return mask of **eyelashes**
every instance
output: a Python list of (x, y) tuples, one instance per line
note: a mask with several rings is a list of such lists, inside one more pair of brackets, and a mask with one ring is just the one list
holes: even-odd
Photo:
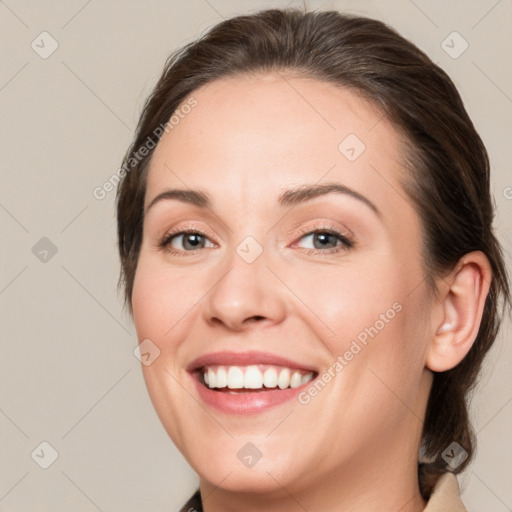
[[(291, 246), (295, 246), (302, 241), (308, 239), (315, 245), (318, 241), (320, 247), (306, 248), (301, 249), (308, 254), (319, 254), (324, 255), (345, 252), (354, 247), (354, 239), (333, 226), (318, 225), (300, 229), (301, 235)], [(189, 228), (184, 228), (165, 234), (158, 242), (158, 247), (168, 253), (178, 256), (184, 256), (197, 255), (201, 250), (215, 247), (215, 244), (209, 239), (208, 235), (197, 229)], [(181, 246), (181, 249), (176, 247), (175, 245)], [(184, 248), (188, 245), (189, 249)]]
[[(203, 247), (194, 247), (194, 244), (197, 244), (197, 239), (209, 240), (206, 234), (196, 229), (183, 229), (178, 231), (170, 233), (164, 236), (162, 240), (159, 242), (159, 246), (164, 249), (173, 254), (179, 254), (185, 252), (194, 253), (198, 250), (205, 248)], [(173, 241), (177, 240), (181, 237), (189, 243), (192, 238), (196, 239), (192, 242), (193, 250), (178, 250), (172, 247)]]
[(304, 250), (309, 254), (315, 254), (317, 253), (330, 254), (348, 250), (354, 246), (354, 239), (333, 226), (317, 225), (318, 226), (309, 227), (300, 229), (301, 235), (299, 241), (310, 237), (312, 241), (325, 241), (328, 236), (337, 240), (339, 244), (333, 247), (329, 247), (320, 249), (316, 248)]

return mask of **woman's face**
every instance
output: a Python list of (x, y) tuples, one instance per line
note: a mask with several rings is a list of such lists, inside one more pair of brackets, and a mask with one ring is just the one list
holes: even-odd
[(133, 312), (138, 338), (148, 352), (143, 370), (150, 397), (166, 431), (203, 480), (224, 489), (266, 492), (284, 487), (290, 494), (335, 476), (381, 473), (383, 456), (415, 471), (422, 416), (432, 378), (424, 367), (426, 346), (431, 335), (431, 301), (422, 272), (420, 220), (398, 180), (401, 171), (399, 136), (380, 112), (349, 90), (311, 79), (287, 77), (275, 74), (218, 80), (192, 93), (197, 104), (165, 133), (154, 152), (148, 175), (142, 243), (133, 290)]

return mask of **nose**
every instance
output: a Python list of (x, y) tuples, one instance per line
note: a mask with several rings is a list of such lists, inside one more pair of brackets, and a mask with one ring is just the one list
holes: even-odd
[(217, 282), (205, 298), (203, 313), (205, 321), (211, 326), (216, 327), (220, 326), (226, 329), (239, 332), (263, 324), (274, 325), (278, 324), (284, 320), (286, 313), (286, 293), (281, 282), (267, 266), (264, 251), (254, 262), (248, 263), (234, 251), (230, 258), (222, 264), (215, 267), (219, 277)]

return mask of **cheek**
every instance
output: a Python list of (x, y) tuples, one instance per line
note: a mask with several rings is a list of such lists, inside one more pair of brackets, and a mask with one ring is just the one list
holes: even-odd
[(399, 277), (394, 277), (392, 270), (383, 268), (374, 269), (370, 266), (355, 268), (343, 268), (323, 267), (311, 268), (306, 272), (295, 272), (289, 275), (290, 287), (296, 295), (307, 307), (314, 323), (320, 325), (323, 332), (318, 332), (319, 337), (340, 344), (339, 348), (343, 348), (343, 343), (376, 324), (380, 331), (397, 316), (397, 310), (401, 308), (403, 300), (403, 286)]
[(315, 330), (316, 337), (321, 340), (334, 358), (346, 355), (347, 369), (351, 376), (349, 382), (361, 384), (361, 378), (370, 385), (377, 378), (367, 369), (372, 368), (392, 386), (401, 387), (408, 381), (414, 381), (420, 377), (424, 362), (422, 358), (427, 341), (428, 309), (428, 298), (424, 286), (417, 286), (421, 281), (421, 269), (393, 258), (349, 269), (317, 268), (316, 272), (295, 272), (293, 278), (291, 273), (287, 282), (307, 308), (300, 307), (305, 322)]
[(183, 276), (183, 270), (178, 276), (171, 273), (168, 268), (153, 264), (142, 255), (135, 276), (132, 297), (134, 322), (139, 339), (149, 338), (159, 345), (164, 338), (169, 339), (172, 329), (190, 314), (201, 297), (202, 289), (201, 285), (196, 279)]

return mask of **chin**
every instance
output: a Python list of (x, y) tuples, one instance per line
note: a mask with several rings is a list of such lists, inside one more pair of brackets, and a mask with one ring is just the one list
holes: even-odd
[(243, 493), (267, 493), (282, 489), (281, 485), (285, 487), (292, 481), (298, 478), (297, 453), (290, 447), (282, 446), (279, 454), (269, 448), (265, 449), (264, 443), (240, 441), (231, 439), (231, 442), (226, 443), (222, 446), (218, 445), (216, 449), (210, 448), (201, 453), (183, 453), (185, 457), (202, 480), (226, 490)]

